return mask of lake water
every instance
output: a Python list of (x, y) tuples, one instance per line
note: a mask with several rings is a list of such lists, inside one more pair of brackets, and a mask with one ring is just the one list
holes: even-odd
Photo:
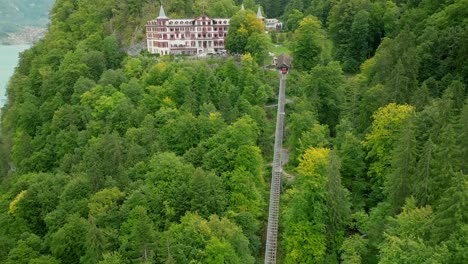
[(0, 45), (0, 108), (5, 104), (6, 100), (6, 87), (10, 78), (13, 73), (16, 66), (18, 62), (19, 57), (19, 53), (26, 49), (30, 47), (29, 45)]

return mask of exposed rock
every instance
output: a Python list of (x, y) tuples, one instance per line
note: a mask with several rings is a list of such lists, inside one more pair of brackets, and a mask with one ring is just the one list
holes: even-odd
[(144, 42), (141, 42), (134, 44), (127, 48), (125, 48), (125, 52), (130, 56), (136, 56), (140, 54), (143, 50), (146, 50), (146, 43)]

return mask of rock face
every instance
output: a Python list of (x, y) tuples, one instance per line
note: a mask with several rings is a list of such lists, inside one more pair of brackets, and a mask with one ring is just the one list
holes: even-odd
[(30, 44), (34, 43), (44, 36), (47, 30), (47, 29), (43, 28), (31, 27), (24, 27), (21, 31), (13, 33), (8, 34), (8, 37), (1, 39), (0, 40), (0, 44), (13, 45), (26, 44)]
[(144, 42), (138, 42), (140, 43), (136, 43), (125, 49), (123, 50), (130, 56), (136, 56), (140, 54), (143, 50), (146, 50), (146, 43)]

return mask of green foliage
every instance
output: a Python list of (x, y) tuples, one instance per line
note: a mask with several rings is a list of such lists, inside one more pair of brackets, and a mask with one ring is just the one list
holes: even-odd
[(107, 179), (112, 178), (118, 181), (122, 172), (122, 164), (124, 161), (125, 157), (124, 157), (122, 141), (119, 135), (114, 133), (112, 134), (106, 134), (94, 139), (90, 140), (88, 148), (84, 152), (83, 159), (81, 166), (86, 169), (87, 174), (90, 178), (93, 188), (97, 191), (103, 188)]
[(325, 41), (324, 32), (322, 29), (320, 21), (316, 17), (310, 16), (306, 16), (300, 23), (298, 28), (294, 34), (294, 43), (292, 48), (292, 53), (294, 57), (294, 65), (297, 69), (304, 70), (309, 70), (324, 60), (323, 59), (322, 54), (325, 53)]
[(430, 231), (428, 227), (432, 213), (431, 207), (417, 208), (414, 199), (410, 198), (406, 202), (403, 208), (403, 212), (396, 217), (390, 220), (390, 227), (387, 232), (385, 241), (382, 245), (381, 252), (382, 252), (381, 263), (393, 263), (397, 262), (402, 263), (443, 263), (447, 256), (447, 248), (444, 246), (432, 246), (424, 241)]
[(288, 29), (289, 30), (293, 32), (299, 27), (300, 23), (304, 16), (303, 16), (302, 12), (296, 9), (294, 9), (288, 16), (288, 18), (286, 22), (286, 26)]
[(230, 20), (228, 35), (227, 35), (225, 43), (226, 49), (233, 53), (237, 53), (242, 54), (248, 51), (263, 50), (268, 47), (257, 46), (267, 43), (266, 37), (262, 36), (264, 33), (264, 25), (262, 21), (258, 19), (255, 13), (249, 10), (241, 10), (236, 13)]
[(408, 120), (400, 132), (399, 141), (394, 148), (391, 163), (391, 172), (387, 175), (387, 179), (384, 183), (384, 192), (388, 196), (387, 200), (393, 205), (396, 211), (403, 206), (404, 202), (411, 192), (411, 182), (417, 183), (413, 179), (415, 172), (417, 153), (416, 139), (411, 120)]
[[(0, 146), (0, 263), (262, 263), (263, 233), (266, 224), (268, 183), (264, 179), (272, 154), (275, 92), (278, 85), (277, 73), (259, 67), (270, 44), (263, 25), (250, 10), (258, 9), (254, 0), (244, 1), (247, 11), (239, 12), (239, 1), (192, 1), (173, 0), (163, 4), (171, 17), (196, 17), (204, 10), (211, 17), (233, 16), (226, 45), (233, 51), (245, 54), (240, 58), (193, 60), (182, 58), (157, 58), (146, 53), (133, 57), (126, 56), (122, 50), (143, 40), (143, 24), (156, 15), (159, 5), (150, 1), (58, 0), (54, 6), (47, 35), (21, 56), (19, 64), (8, 86), (8, 101), (2, 110)], [(466, 246), (467, 103), (466, 0), (441, 1), (295, 0), (259, 0), (267, 16), (280, 18), (290, 31), (277, 34), (279, 43), (287, 37), (294, 61), (287, 77), (286, 147), (290, 150), (280, 209), (279, 258), (288, 263), (467, 263)]]
[(219, 215), (225, 210), (227, 202), (226, 188), (224, 183), (221, 178), (211, 173), (204, 173), (200, 170), (197, 170), (191, 180), (190, 187), (191, 206), (190, 207), (192, 211), (197, 213), (205, 218), (212, 214), (217, 214)]
[(172, 263), (186, 263), (199, 261), (205, 263), (220, 263), (215, 261), (224, 261), (222, 263), (254, 263), (254, 259), (248, 254), (248, 241), (237, 226), (227, 219), (214, 216), (210, 217), (208, 221), (195, 214), (188, 214), (181, 219), (181, 223), (173, 226), (168, 230), (159, 243), (167, 247), (162, 253), (160, 261)]
[(334, 256), (340, 247), (343, 241), (345, 233), (344, 231), (350, 219), (350, 205), (348, 197), (348, 190), (343, 187), (340, 174), (341, 164), (338, 156), (335, 151), (332, 151), (329, 157), (327, 171), (328, 180), (326, 188), (327, 188), (327, 197), (326, 204), (328, 212), (327, 213), (327, 220), (326, 224), (327, 228), (327, 243), (329, 255)]
[(31, 174), (25, 177), (28, 179), (28, 186), (23, 197), (16, 202), (16, 210), (14, 210), (14, 216), (24, 220), (32, 232), (39, 235), (44, 235), (47, 231), (44, 220), (44, 217), (57, 206), (62, 188), (66, 181), (66, 177), (61, 175), (43, 174)]
[(314, 124), (310, 129), (302, 133), (301, 137), (299, 140), (298, 153), (303, 153), (307, 148), (312, 147), (326, 147), (330, 144), (329, 141), (329, 134), (328, 127), (325, 125)]
[(318, 65), (311, 69), (308, 85), (309, 85), (308, 89), (305, 92), (309, 99), (314, 102), (314, 106), (318, 115), (318, 121), (323, 124), (326, 124), (333, 132), (335, 127), (338, 123), (342, 104), (344, 100), (343, 95), (343, 90), (342, 86), (345, 80), (340, 65), (336, 62), (330, 62), (327, 66)]
[(210, 0), (212, 1), (207, 1), (205, 2), (206, 8), (206, 14), (211, 17), (232, 17), (238, 10), (239, 9), (235, 4), (233, 0)]
[(400, 14), (400, 10), (393, 1), (351, 0), (353, 1), (338, 1), (331, 9), (328, 18), (330, 36), (335, 45), (335, 58), (343, 63), (343, 69), (347, 72), (354, 73), (358, 72), (360, 64), (370, 57), (374, 55), (384, 36), (393, 36), (397, 30), (398, 26), (398, 18)]
[(111, 253), (107, 253), (103, 254), (103, 260), (102, 260), (97, 263), (102, 264), (119, 264), (123, 263), (122, 256), (117, 252), (113, 252)]
[(362, 263), (362, 257), (365, 253), (366, 249), (366, 244), (367, 240), (358, 235), (353, 235), (347, 238), (346, 238), (342, 245), (341, 249), (342, 253), (341, 259), (343, 264), (358, 264)]
[(301, 157), (296, 181), (293, 186), (285, 195), (285, 202), (287, 206), (282, 213), (283, 218), (285, 258), (286, 263), (321, 263), (327, 259), (335, 259), (344, 237), (344, 231), (348, 221), (350, 209), (346, 190), (341, 186), (340, 163), (335, 153), (325, 148), (308, 148)]
[(412, 106), (404, 105), (398, 105), (392, 103), (376, 111), (373, 116), (374, 120), (372, 127), (372, 132), (367, 135), (364, 145), (369, 151), (366, 158), (372, 161), (369, 170), (368, 175), (374, 178), (377, 184), (382, 184), (384, 175), (386, 174), (390, 163), (390, 156), (386, 154), (393, 149), (397, 138), (401, 130), (406, 124), (406, 120), (414, 114), (414, 109)]
[(365, 205), (362, 197), (365, 196), (368, 186), (368, 182), (365, 176), (366, 171), (365, 156), (366, 154), (359, 138), (357, 137), (352, 129), (345, 126), (350, 125), (346, 119), (343, 119), (342, 122), (337, 129), (337, 133), (336, 140), (334, 144), (336, 148), (337, 153), (341, 160), (341, 172), (343, 184), (350, 192), (350, 197), (351, 203), (354, 208), (361, 208)]
[(121, 241), (121, 246), (120, 250), (122, 253), (123, 257), (133, 262), (150, 263), (154, 261), (155, 252), (154, 252), (156, 237), (155, 229), (151, 219), (148, 216), (146, 208), (139, 206), (137, 206), (130, 212), (128, 220), (122, 224), (121, 231), (122, 235), (120, 239)]
[(62, 263), (76, 263), (77, 259), (84, 255), (84, 247), (85, 241), (82, 239), (86, 236), (87, 230), (87, 225), (86, 220), (78, 216), (74, 215), (70, 215), (67, 223), (56, 232), (51, 235), (50, 249), (53, 256), (61, 260)]
[(24, 239), (20, 240), (17, 244), (15, 248), (10, 251), (6, 260), (6, 263), (10, 264), (17, 263), (29, 263), (40, 256), (41, 242), (40, 238), (34, 235), (30, 234), (23, 234)]
[(245, 51), (251, 53), (254, 57), (257, 63), (257, 64), (262, 65), (264, 60), (267, 56), (272, 44), (271, 45), (271, 40), (269, 36), (263, 33), (258, 33), (254, 32), (248, 39), (247, 41), (247, 45), (245, 47)]

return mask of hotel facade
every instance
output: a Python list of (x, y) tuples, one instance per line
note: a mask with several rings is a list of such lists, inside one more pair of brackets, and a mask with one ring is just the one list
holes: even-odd
[(206, 53), (214, 53), (225, 49), (224, 43), (229, 27), (230, 18), (210, 18), (205, 15), (192, 19), (171, 19), (166, 16), (163, 6), (161, 4), (159, 15), (156, 19), (147, 22), (146, 27), (147, 48), (149, 52), (162, 55), (175, 54), (181, 54), (192, 55)]
[[(188, 55), (205, 54), (221, 52), (225, 51), (225, 41), (229, 28), (230, 18), (211, 18), (205, 15), (192, 19), (172, 19), (166, 16), (163, 6), (161, 4), (159, 15), (156, 19), (148, 21), (145, 26), (146, 30), (147, 48), (148, 52), (155, 54), (166, 55), (172, 54), (177, 55), (181, 54)], [(272, 23), (264, 18), (259, 7), (257, 17), (266, 23), (266, 29), (278, 30), (282, 30), (282, 23), (275, 19), (273, 20), (277, 23)]]

